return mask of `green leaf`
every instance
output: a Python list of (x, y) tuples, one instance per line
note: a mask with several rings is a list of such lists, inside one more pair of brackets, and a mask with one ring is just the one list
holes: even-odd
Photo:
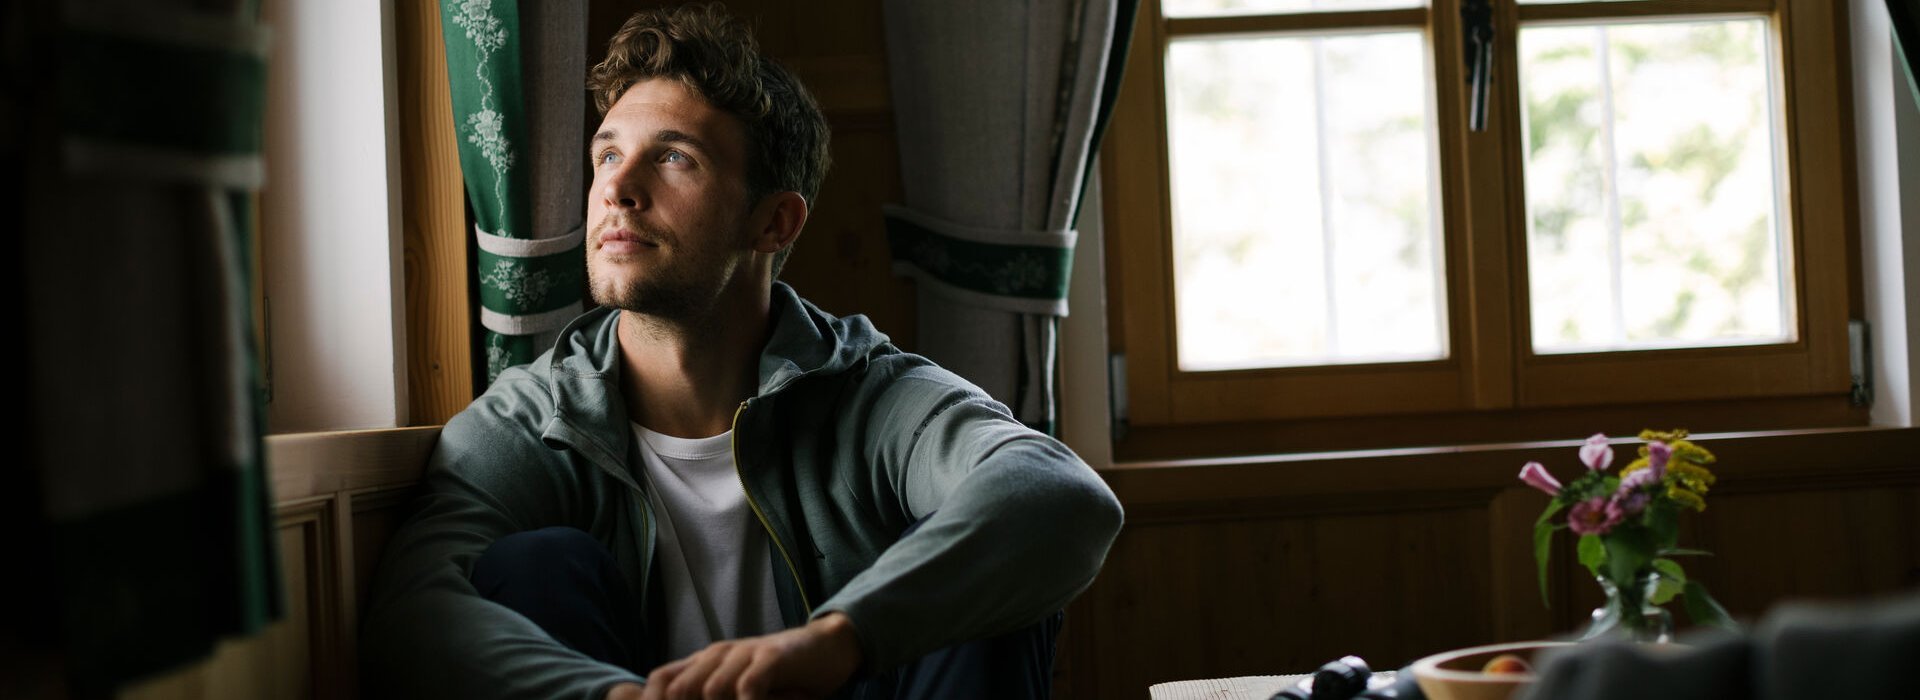
[(1658, 552), (1658, 556), (1664, 557), (1681, 556), (1714, 556), (1710, 551), (1677, 547), (1673, 548), (1662, 549)]
[(1601, 575), (1600, 567), (1607, 562), (1607, 550), (1605, 544), (1599, 536), (1590, 534), (1581, 537), (1578, 543), (1577, 550), (1580, 563), (1588, 568), (1593, 575), (1597, 577)]
[(1653, 543), (1663, 550), (1674, 548), (1678, 538), (1678, 511), (1672, 506), (1656, 502), (1648, 507), (1645, 518)]
[(1544, 607), (1551, 608), (1547, 585), (1552, 533), (1559, 528), (1551, 524), (1550, 518), (1561, 510), (1564, 504), (1556, 498), (1548, 506), (1535, 523), (1533, 535), (1533, 547), (1537, 566), (1540, 591)]
[(1647, 532), (1640, 528), (1616, 528), (1605, 538), (1607, 574), (1617, 585), (1627, 585), (1635, 579), (1635, 575), (1652, 560), (1655, 549)]
[(1739, 625), (1735, 623), (1727, 612), (1707, 591), (1698, 581), (1689, 581), (1684, 588), (1684, 606), (1691, 621), (1697, 625), (1709, 625), (1732, 631), (1739, 631)]
[(1687, 579), (1683, 569), (1680, 564), (1670, 559), (1660, 558), (1653, 560), (1651, 567), (1663, 577), (1668, 578), (1682, 584), (1686, 583)]
[(1684, 571), (1679, 564), (1669, 559), (1654, 559), (1651, 565), (1656, 573), (1653, 590), (1648, 593), (1648, 602), (1655, 605), (1664, 605), (1681, 593), (1687, 581)]

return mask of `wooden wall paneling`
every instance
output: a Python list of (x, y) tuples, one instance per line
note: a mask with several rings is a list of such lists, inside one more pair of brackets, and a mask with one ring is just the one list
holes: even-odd
[(127, 688), (119, 696), (125, 700), (221, 700), (233, 698), (269, 698), (284, 699), (348, 697), (340, 692), (339, 610), (332, 582), (338, 554), (330, 539), (332, 498), (322, 497), (281, 504), (277, 507), (279, 542), (285, 588), (286, 616), (252, 638), (223, 641), (206, 661)]
[[(1357, 653), (1385, 668), (1446, 648), (1577, 632), (1599, 601), (1598, 588), (1572, 555), (1572, 537), (1557, 536), (1550, 575), (1551, 609), (1543, 607), (1535, 581), (1530, 532), (1546, 498), (1515, 481), (1520, 463), (1539, 459), (1565, 479), (1578, 469), (1574, 441), (1137, 463), (1101, 471), (1127, 510), (1127, 523), (1093, 586), (1072, 605), (1061, 654), (1072, 666), (1063, 698), (1139, 697), (1151, 683), (1212, 677), (1306, 672), (1339, 655)], [(1720, 459), (1708, 510), (1685, 520), (1684, 542), (1717, 554), (1684, 562), (1736, 615), (1751, 619), (1781, 601), (1805, 597), (1858, 599), (1920, 588), (1920, 429), (1836, 429), (1698, 436)], [(1615, 447), (1625, 460), (1635, 451), (1630, 444)]]
[[(1504, 489), (1487, 504), (1489, 565), (1488, 592), (1491, 632), (1486, 643), (1543, 639), (1565, 629), (1548, 605), (1564, 609), (1570, 604), (1564, 591), (1565, 567), (1550, 567), (1547, 589), (1550, 600), (1543, 601), (1533, 549), (1532, 532), (1534, 523), (1550, 501), (1544, 494), (1523, 485)], [(1553, 558), (1565, 562), (1571, 550), (1559, 543), (1564, 551), (1553, 552)]]
[(1467, 508), (1153, 524), (1128, 527), (1116, 544), (1106, 570), (1089, 594), (1100, 615), (1097, 638), (1090, 640), (1098, 674), (1084, 697), (1123, 697), (1140, 693), (1155, 682), (1207, 677), (1307, 672), (1342, 654), (1356, 653), (1387, 669), (1429, 651), (1476, 643), (1488, 637), (1486, 516), (1483, 510)]
[(415, 492), (411, 486), (394, 488), (380, 488), (357, 491), (352, 494), (352, 512), (353, 522), (351, 546), (353, 571), (350, 590), (356, 603), (354, 616), (357, 621), (361, 606), (367, 601), (373, 574), (379, 562), (384, 546), (404, 517), (406, 508)]
[(439, 3), (429, 0), (400, 0), (394, 4), (400, 111), (401, 176), (408, 382), (408, 422), (412, 425), (442, 425), (474, 398), (469, 294), (468, 226), (439, 15)]
[(270, 436), (265, 440), (275, 503), (282, 503), (318, 496), (381, 487), (403, 486), (417, 482), (440, 433), (441, 425), (425, 427), (295, 434)]

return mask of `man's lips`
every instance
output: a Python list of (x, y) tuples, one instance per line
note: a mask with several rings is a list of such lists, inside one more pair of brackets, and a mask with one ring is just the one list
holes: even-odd
[(633, 231), (621, 229), (606, 232), (601, 235), (599, 241), (599, 249), (609, 253), (631, 253), (646, 249), (659, 248), (658, 243), (644, 239), (640, 235)]

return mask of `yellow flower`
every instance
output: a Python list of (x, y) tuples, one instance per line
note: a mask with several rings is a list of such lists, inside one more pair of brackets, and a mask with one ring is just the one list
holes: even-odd
[(1671, 485), (1691, 491), (1697, 494), (1704, 495), (1711, 485), (1715, 483), (1716, 478), (1709, 470), (1704, 467), (1676, 460), (1668, 465), (1666, 480)]
[[(1659, 441), (1671, 444), (1685, 439), (1689, 434), (1685, 428), (1676, 428), (1670, 431), (1657, 431), (1650, 429), (1643, 430), (1638, 434), (1639, 439), (1645, 442)], [(1644, 446), (1642, 450), (1644, 455)]]
[(1666, 494), (1667, 498), (1684, 507), (1690, 507), (1697, 511), (1704, 511), (1705, 507), (1704, 499), (1695, 493), (1683, 488), (1677, 483), (1669, 486)]
[(1688, 440), (1678, 439), (1668, 443), (1673, 451), (1673, 460), (1702, 465), (1711, 464), (1716, 461), (1716, 457), (1709, 451)]

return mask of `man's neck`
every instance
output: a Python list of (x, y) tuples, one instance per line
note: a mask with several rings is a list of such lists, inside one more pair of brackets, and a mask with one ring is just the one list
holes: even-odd
[(738, 405), (757, 391), (758, 359), (771, 330), (768, 296), (762, 295), (742, 303), (717, 303), (707, 317), (689, 322), (671, 321), (630, 311), (619, 311), (618, 334), (622, 368), (621, 387), (631, 420), (651, 430), (675, 437), (694, 438), (716, 436), (729, 430)]

